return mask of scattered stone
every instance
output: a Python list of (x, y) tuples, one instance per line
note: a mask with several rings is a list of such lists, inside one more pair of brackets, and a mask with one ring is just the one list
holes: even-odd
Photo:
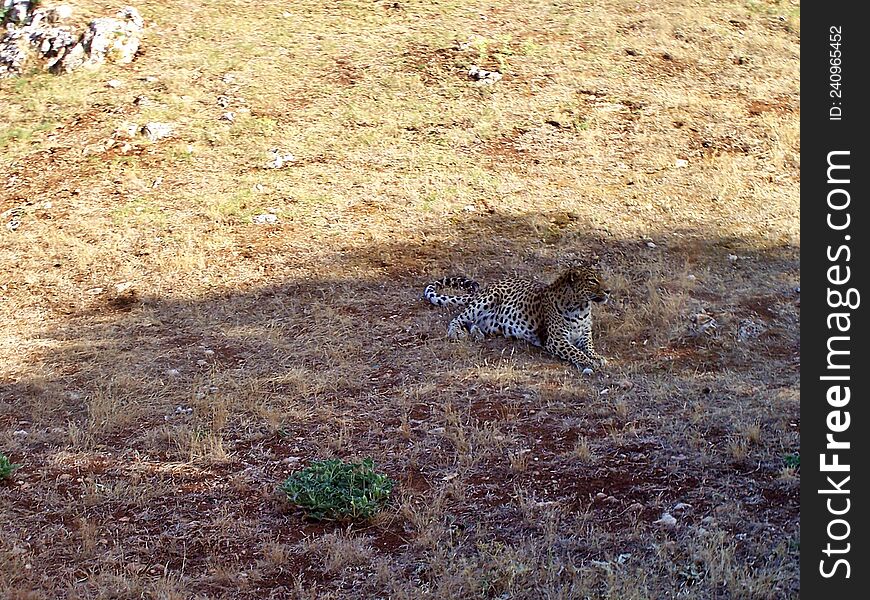
[(7, 30), (0, 40), (0, 77), (19, 75), (27, 61), (33, 58), (43, 61), (43, 69), (56, 73), (69, 72), (82, 66), (96, 68), (107, 62), (126, 64), (132, 61), (138, 49), (145, 23), (135, 8), (127, 7), (118, 12), (115, 18), (98, 18), (90, 22), (83, 33), (77, 35), (70, 27), (54, 25), (70, 17), (73, 9), (66, 4), (51, 8), (33, 10), (34, 2), (13, 0), (3, 3), (11, 8), (4, 20)]
[(585, 375), (589, 375), (593, 373), (593, 369), (587, 367), (582, 370), (582, 374)]
[(495, 71), (488, 71), (476, 65), (472, 65), (468, 70), (468, 76), (477, 81), (482, 85), (490, 85), (495, 83), (502, 79), (502, 73)]
[(166, 375), (172, 377), (176, 377), (180, 375), (180, 373), (179, 369), (173, 368), (166, 370), (165, 373)]
[(227, 96), (221, 95), (217, 97), (216, 102), (218, 106), (222, 108), (226, 108), (229, 106), (230, 102), (229, 98)]
[(105, 84), (109, 87), (114, 89), (119, 87), (123, 84), (120, 80), (116, 79), (111, 79)]
[(601, 395), (601, 396), (609, 394), (610, 390), (610, 388), (604, 388), (599, 391), (599, 395)]
[(262, 214), (251, 217), (254, 224), (277, 224), (278, 218), (275, 214), (267, 213)]
[(176, 415), (188, 415), (192, 414), (194, 408), (190, 407), (186, 407), (180, 405), (176, 407), (175, 412)]
[(687, 280), (691, 281), (695, 281), (696, 280), (696, 276), (692, 274), (688, 274), (690, 275), (687, 275)]
[(689, 164), (687, 160), (683, 159), (677, 159), (674, 165), (678, 168), (683, 168), (687, 166)]
[(131, 63), (138, 49), (144, 28), (144, 21), (136, 9), (128, 6), (120, 10), (114, 18), (106, 17), (95, 19), (90, 22), (76, 45), (71, 48), (59, 62), (59, 70), (68, 72), (80, 66), (95, 68), (106, 62), (125, 64)]
[(747, 318), (740, 321), (738, 325), (737, 338), (738, 342), (742, 343), (757, 338), (766, 330), (766, 326), (762, 323)]
[(231, 123), (235, 121), (235, 116), (233, 112), (224, 112), (220, 118), (220, 120), (222, 120), (227, 121)]
[(618, 555), (617, 560), (617, 564), (624, 564), (629, 559), (632, 557), (632, 553), (622, 553)]
[(5, 16), (2, 20), (3, 24), (9, 23), (14, 24), (23, 24), (29, 18), (29, 14), (32, 9), (32, 0), (4, 0), (2, 5), (6, 12)]
[(155, 142), (171, 135), (173, 131), (173, 125), (167, 123), (155, 122), (148, 122), (141, 128), (140, 132), (147, 137), (150, 141)]
[(269, 151), (272, 155), (272, 159), (266, 166), (266, 168), (279, 169), (296, 160), (294, 155), (291, 153), (286, 153), (278, 148), (274, 148)]
[(601, 492), (599, 492), (598, 494), (597, 492), (595, 499), (598, 500), (605, 500), (607, 497), (607, 495)]
[(646, 244), (648, 248), (653, 249), (657, 247), (657, 246), (654, 242), (650, 241), (649, 240)]
[(23, 438), (28, 436), (29, 435), (27, 431), (22, 429), (23, 430), (17, 430), (13, 432), (13, 436), (19, 438)]
[(691, 504), (686, 503), (682, 502), (677, 502), (672, 509), (673, 512), (677, 512), (686, 511), (691, 508)]
[(73, 8), (69, 5), (58, 5), (53, 7), (34, 11), (34, 19), (36, 19), (38, 14), (42, 13), (44, 21), (51, 23), (57, 23), (69, 19), (73, 13)]
[(89, 289), (84, 292), (90, 295), (98, 295), (104, 292), (104, 288), (100, 287), (95, 287)]
[(152, 188), (153, 189), (158, 187), (162, 184), (163, 180), (163, 176), (158, 176), (153, 182), (151, 186)]
[(677, 522), (676, 518), (666, 511), (658, 520), (654, 521), (654, 523), (666, 528), (673, 528), (676, 526)]
[(227, 73), (222, 77), (221, 81), (225, 84), (232, 84), (236, 82), (236, 78), (234, 74), (232, 73)]
[(727, 258), (728, 258), (729, 261), (733, 263), (737, 261), (738, 260), (738, 256), (734, 254), (728, 254)]

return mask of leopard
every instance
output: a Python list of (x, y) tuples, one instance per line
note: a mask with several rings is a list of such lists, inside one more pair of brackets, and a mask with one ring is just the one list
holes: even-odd
[[(478, 342), (490, 334), (519, 339), (539, 347), (583, 370), (604, 368), (608, 361), (596, 351), (592, 337), (592, 305), (606, 303), (610, 297), (610, 292), (603, 284), (599, 268), (592, 264), (580, 264), (564, 269), (550, 285), (519, 277), (505, 278), (482, 290), (479, 283), (465, 276), (452, 276), (428, 283), (421, 298), (437, 306), (465, 308), (449, 323), (448, 337), (452, 342), (471, 337)], [(442, 293), (442, 288), (453, 288), (464, 292), (460, 294)]]

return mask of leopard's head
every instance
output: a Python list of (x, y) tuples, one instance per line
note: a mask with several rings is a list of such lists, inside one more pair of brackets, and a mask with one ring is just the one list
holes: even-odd
[(566, 300), (571, 304), (579, 305), (588, 302), (605, 303), (608, 299), (611, 292), (602, 284), (600, 272), (597, 267), (586, 264), (568, 268), (557, 280), (555, 284), (566, 296)]

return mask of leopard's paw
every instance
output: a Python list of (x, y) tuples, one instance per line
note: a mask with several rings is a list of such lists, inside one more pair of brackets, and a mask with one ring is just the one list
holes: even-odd
[(448, 329), (448, 339), (455, 342), (460, 341), (468, 337), (468, 331), (464, 327), (458, 324), (451, 323)]
[(481, 329), (476, 325), (472, 325), (469, 332), (472, 339), (476, 341), (482, 341), (485, 337), (485, 335)]

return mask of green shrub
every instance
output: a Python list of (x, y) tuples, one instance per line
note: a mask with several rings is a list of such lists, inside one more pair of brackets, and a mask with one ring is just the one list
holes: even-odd
[(797, 453), (789, 453), (791, 454), (786, 454), (783, 458), (786, 467), (796, 469), (800, 467), (800, 455)]
[(338, 459), (313, 461), (309, 466), (290, 475), (280, 488), (287, 496), (291, 503), (302, 508), (308, 517), (319, 520), (335, 520), (340, 521), (370, 518), (378, 512), (386, 501), (395, 483), (384, 474), (375, 472), (372, 459), (366, 459), (359, 463), (347, 463)]
[(14, 471), (18, 469), (22, 465), (11, 463), (6, 455), (0, 453), (0, 479), (4, 479), (10, 476)]

